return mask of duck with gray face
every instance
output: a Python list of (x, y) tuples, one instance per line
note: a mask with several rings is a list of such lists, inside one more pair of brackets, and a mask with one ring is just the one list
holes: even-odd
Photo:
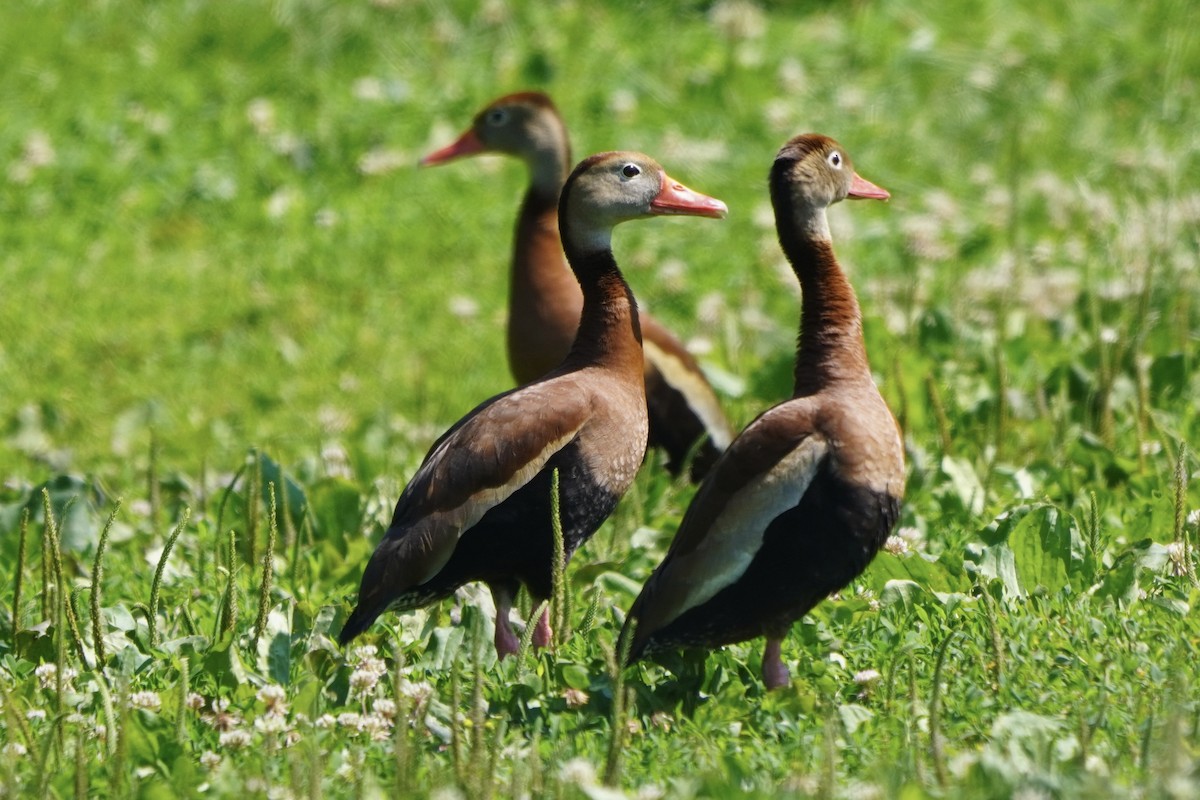
[(858, 176), (843, 148), (830, 138), (812, 134), (794, 137), (778, 153), (768, 180), (780, 243), (801, 284), (803, 297), (793, 396), (758, 416), (730, 445), (700, 486), (662, 563), (651, 576), (631, 609), (626, 625), (632, 635), (631, 660), (677, 648), (709, 648), (765, 636), (761, 675), (768, 690), (787, 685), (790, 676), (781, 656), (781, 642), (793, 623), (831, 593), (843, 588), (868, 565), (896, 523), (905, 482), (904, 456), (899, 429), (873, 382), (863, 341), (860, 310), (854, 293), (834, 254), (826, 214), (828, 206), (847, 198), (888, 199), (888, 192)]
[[(585, 159), (568, 178), (560, 198), (561, 233), (568, 261), (580, 285), (583, 301), (577, 336), (562, 364), (538, 380), (485, 401), (437, 440), (399, 498), (389, 529), (364, 569), (357, 605), (338, 636), (344, 645), (361, 633), (384, 611), (413, 609), (446, 597), (468, 581), (484, 581), (490, 586), (497, 610), (495, 645), (499, 657), (517, 652), (519, 642), (508, 620), (515, 594), (523, 584), (537, 602), (550, 596), (553, 555), (550, 503), (553, 474), (558, 473), (565, 555), (569, 557), (600, 525), (629, 486), (644, 457), (648, 427), (642, 366), (641, 334), (636, 304), (611, 251), (612, 228), (623, 221), (670, 214), (721, 217), (727, 212), (722, 202), (692, 191), (672, 179), (649, 157), (635, 153), (605, 153)], [(534, 631), (534, 644), (546, 646), (552, 636), (545, 614)]]
[[(520, 384), (531, 381), (557, 366), (568, 353), (578, 327), (584, 298), (566, 263), (556, 220), (559, 193), (569, 172), (570, 147), (565, 124), (550, 98), (539, 92), (523, 92), (498, 98), (478, 113), (471, 126), (455, 142), (423, 158), (422, 165), (434, 165), (481, 153), (498, 153), (521, 159), (529, 170), (530, 182), (518, 216), (512, 253), (507, 333), (507, 350), (511, 372)], [(734, 436), (713, 390), (696, 361), (677, 338), (649, 314), (641, 314), (650, 429), (649, 444), (668, 453), (667, 468), (677, 475), (691, 460), (690, 476), (698, 481)]]

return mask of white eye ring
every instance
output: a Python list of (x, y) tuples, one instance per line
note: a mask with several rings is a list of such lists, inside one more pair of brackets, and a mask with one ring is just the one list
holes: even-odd
[(489, 126), (497, 127), (506, 124), (509, 118), (509, 114), (507, 110), (502, 108), (497, 108), (487, 112), (485, 119)]
[(621, 171), (623, 176), (630, 179), (635, 177), (641, 174), (641, 169), (636, 164), (628, 163), (623, 166)]
[(838, 151), (833, 151), (827, 158), (828, 163), (836, 169), (841, 169), (843, 159)]

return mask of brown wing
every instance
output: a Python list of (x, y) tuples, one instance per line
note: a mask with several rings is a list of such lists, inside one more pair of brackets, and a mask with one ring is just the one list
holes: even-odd
[(798, 504), (829, 451), (827, 440), (813, 429), (808, 403), (795, 399), (765, 412), (738, 436), (714, 466), (691, 503), (667, 555), (646, 584), (630, 612), (639, 621), (633, 648), (636, 653), (654, 632), (739, 579), (761, 547), (764, 532), (773, 519)]
[(590, 398), (569, 375), (520, 388), (481, 405), (437, 442), (400, 497), (387, 537), (405, 564), (405, 578), (396, 574), (397, 583), (415, 585), (425, 582), (441, 568), (452, 553), (460, 536), (486, 513), (530, 481), (556, 453), (578, 434), (590, 417)]

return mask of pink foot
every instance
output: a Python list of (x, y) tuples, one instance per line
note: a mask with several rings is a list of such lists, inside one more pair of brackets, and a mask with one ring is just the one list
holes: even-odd
[(496, 610), (494, 645), (499, 659), (503, 660), (506, 656), (518, 654), (520, 647), (520, 641), (513, 631), (510, 621), (510, 616), (512, 604), (512, 595), (504, 589), (492, 587), (492, 592)]
[(532, 638), (532, 642), (535, 647), (542, 648), (546, 648), (550, 646), (552, 641), (552, 631), (550, 627), (548, 615), (549, 609), (544, 610), (537, 623)]
[(762, 672), (765, 688), (772, 691), (790, 685), (790, 674), (781, 657), (781, 644), (782, 638), (768, 637), (764, 648), (762, 660)]

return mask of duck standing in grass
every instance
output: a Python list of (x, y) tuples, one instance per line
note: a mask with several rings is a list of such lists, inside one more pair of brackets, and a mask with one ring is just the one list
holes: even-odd
[[(437, 440), (399, 498), (390, 527), (364, 569), (357, 605), (338, 636), (344, 645), (365, 630), (383, 611), (412, 609), (445, 598), (470, 580), (488, 583), (496, 605), (495, 647), (500, 658), (518, 651), (519, 642), (508, 620), (514, 597), (523, 584), (537, 602), (550, 596), (554, 547), (551, 512), (552, 473), (558, 472), (564, 552), (567, 558), (601, 525), (632, 481), (646, 453), (647, 423), (640, 323), (634, 299), (611, 250), (612, 229), (621, 222), (658, 215), (725, 216), (726, 205), (673, 181), (655, 161), (641, 154), (617, 152), (594, 155), (578, 165), (562, 189), (558, 217), (567, 258), (582, 289), (582, 312), (574, 342), (562, 363), (537, 381), (486, 400)], [(534, 644), (547, 646), (552, 635), (544, 613), (533, 634)]]
[[(572, 345), (580, 320), (584, 297), (565, 260), (556, 219), (559, 193), (570, 169), (570, 147), (565, 125), (550, 98), (539, 92), (521, 92), (496, 99), (477, 114), (471, 127), (451, 144), (423, 158), (422, 165), (441, 164), (458, 157), (483, 153), (502, 153), (520, 158), (528, 167), (531, 180), (518, 216), (512, 254), (508, 315), (507, 347), (510, 369), (520, 384), (535, 380), (559, 364)], [(698, 481), (732, 439), (732, 432), (713, 390), (695, 359), (672, 333), (648, 314), (641, 314), (645, 377), (650, 430), (648, 445), (666, 450), (670, 472), (678, 475), (694, 450), (690, 476)]]
[(888, 192), (857, 176), (843, 147), (828, 137), (811, 134), (794, 137), (776, 155), (769, 182), (779, 241), (802, 286), (802, 312), (792, 398), (764, 412), (735, 439), (701, 484), (664, 559), (637, 597), (625, 626), (633, 627), (630, 660), (676, 648), (709, 648), (765, 636), (761, 675), (768, 690), (787, 685), (790, 676), (781, 656), (781, 642), (792, 624), (828, 595), (844, 587), (866, 568), (897, 522), (905, 481), (904, 453), (898, 426), (876, 387), (869, 369), (857, 299), (835, 256), (827, 220), (827, 207), (846, 198), (888, 199)]

